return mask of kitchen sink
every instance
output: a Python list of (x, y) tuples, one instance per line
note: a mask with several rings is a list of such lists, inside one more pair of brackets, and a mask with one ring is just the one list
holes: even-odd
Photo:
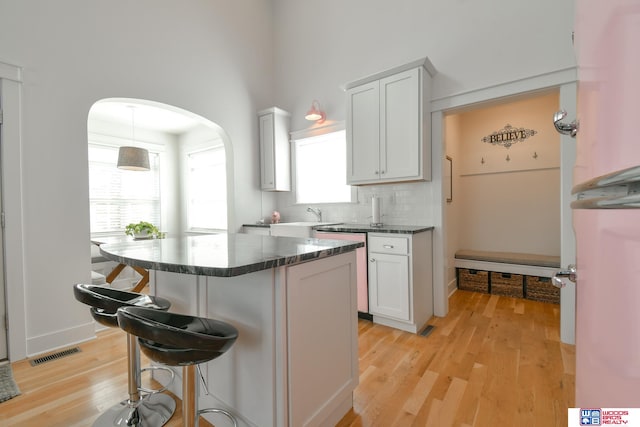
[(339, 222), (310, 222), (303, 221), (299, 222), (293, 222), (273, 224), (270, 225), (271, 236), (301, 237), (313, 237), (314, 233), (312, 228), (319, 226), (333, 225), (340, 224)]

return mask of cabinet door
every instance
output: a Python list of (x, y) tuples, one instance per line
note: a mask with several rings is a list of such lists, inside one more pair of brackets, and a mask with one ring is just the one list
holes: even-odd
[(384, 316), (406, 321), (411, 321), (411, 316), (409, 305), (409, 291), (408, 256), (404, 255), (394, 255), (375, 253), (370, 253), (369, 258), (369, 283), (370, 313), (376, 315)]
[(422, 141), (421, 128), (421, 104), (420, 70), (416, 68), (380, 80), (380, 104), (381, 108), (380, 137), (380, 175), (382, 180), (409, 179), (421, 178)]
[(379, 180), (379, 90), (379, 82), (376, 81), (350, 89), (347, 94), (347, 184), (374, 182)]
[(259, 113), (260, 155), (261, 177), (261, 189), (265, 191), (290, 191), (291, 186), (290, 181), (289, 112), (274, 107)]
[(262, 190), (274, 190), (276, 185), (275, 178), (275, 143), (274, 120), (274, 114), (266, 114), (259, 117), (260, 146), (261, 176), (261, 186)]

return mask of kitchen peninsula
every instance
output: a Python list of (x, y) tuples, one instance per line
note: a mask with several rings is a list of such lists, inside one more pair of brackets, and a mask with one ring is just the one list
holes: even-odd
[[(363, 244), (356, 242), (224, 233), (224, 234), (146, 240), (100, 245), (100, 251), (105, 257), (117, 262), (150, 270), (150, 292), (168, 299), (173, 303), (170, 311), (224, 320), (234, 325), (239, 331), (239, 339), (226, 354), (203, 366), (203, 374), (207, 380), (208, 393), (201, 387), (199, 402), (200, 408), (221, 407), (233, 413), (241, 426), (285, 426), (334, 425), (352, 408), (352, 393), (358, 382), (358, 367), (355, 250)], [(171, 387), (172, 392), (181, 397), (180, 373), (177, 369), (177, 379)]]

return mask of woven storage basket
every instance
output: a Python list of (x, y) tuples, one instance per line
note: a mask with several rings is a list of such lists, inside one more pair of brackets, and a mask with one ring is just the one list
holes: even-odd
[(489, 293), (489, 276), (487, 271), (458, 268), (458, 288), (462, 290), (466, 290), (485, 293)]
[(525, 276), (526, 284), (526, 298), (532, 300), (552, 303), (556, 304), (560, 304), (560, 289), (553, 286), (550, 278), (534, 276)]
[(523, 289), (523, 275), (513, 274), (509, 273), (491, 272), (491, 293), (493, 294), (514, 297), (523, 298), (524, 294)]

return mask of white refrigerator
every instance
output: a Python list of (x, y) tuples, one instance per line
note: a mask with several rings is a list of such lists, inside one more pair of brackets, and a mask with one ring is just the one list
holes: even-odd
[(572, 202), (574, 231), (576, 236), (576, 263), (575, 274), (568, 268), (558, 276), (563, 280), (574, 279), (576, 284), (576, 408), (605, 407), (611, 408), (640, 407), (640, 209), (640, 85), (640, 0), (576, 0), (575, 44), (578, 67), (578, 97), (577, 126), (558, 113), (554, 119), (557, 129), (564, 133), (576, 133), (576, 159), (573, 190), (576, 200)]

